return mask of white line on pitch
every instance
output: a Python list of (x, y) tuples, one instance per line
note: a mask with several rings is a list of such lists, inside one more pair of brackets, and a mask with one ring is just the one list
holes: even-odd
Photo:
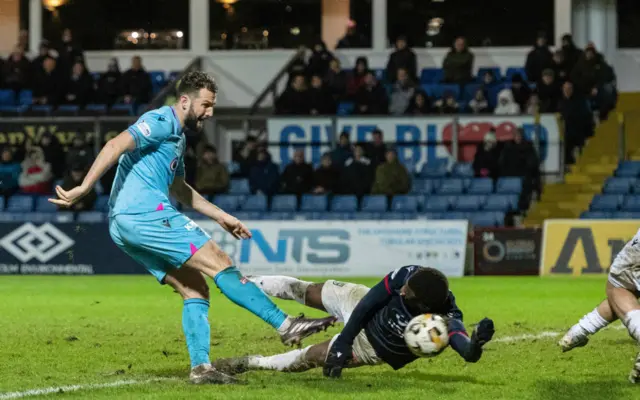
[[(552, 338), (560, 336), (567, 332), (544, 331), (536, 334), (526, 334), (514, 336), (510, 336), (502, 337), (492, 340), (492, 342), (501, 342), (506, 343), (531, 340), (536, 340), (548, 338)], [(606, 328), (606, 329), (621, 330), (626, 329), (625, 325), (620, 324)]]

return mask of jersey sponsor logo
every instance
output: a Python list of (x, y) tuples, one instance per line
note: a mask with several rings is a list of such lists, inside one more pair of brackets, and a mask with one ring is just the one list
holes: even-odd
[(0, 246), (23, 263), (35, 258), (40, 262), (45, 263), (71, 247), (75, 242), (65, 234), (48, 222), (38, 227), (31, 223), (25, 223), (18, 228), (7, 235), (0, 240)]
[(544, 227), (542, 256), (540, 266), (540, 275), (556, 274), (561, 275), (574, 275), (607, 273), (611, 265), (626, 243), (634, 239), (640, 224), (635, 220), (547, 220)]
[(171, 171), (176, 171), (178, 166), (178, 158), (175, 158), (171, 161), (170, 166)]
[(193, 221), (190, 220), (187, 224), (185, 224), (184, 228), (188, 231), (192, 231), (196, 229), (199, 229), (198, 225)]
[(143, 136), (148, 137), (151, 135), (151, 129), (149, 125), (143, 120), (136, 125), (136, 128), (141, 132)]

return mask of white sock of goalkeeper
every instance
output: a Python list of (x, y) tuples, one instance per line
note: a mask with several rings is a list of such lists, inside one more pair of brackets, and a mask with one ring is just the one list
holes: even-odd
[(576, 325), (571, 329), (574, 330), (581, 329), (584, 333), (588, 335), (592, 335), (604, 328), (610, 324), (610, 322), (603, 318), (599, 313), (597, 307), (595, 309), (581, 318), (577, 325)]
[(626, 314), (623, 322), (628, 329), (629, 333), (636, 341), (640, 342), (640, 310), (632, 310)]
[(278, 298), (288, 300), (294, 300), (304, 305), (305, 301), (306, 291), (308, 287), (312, 282), (303, 281), (292, 277), (284, 276), (248, 276), (247, 279), (254, 283), (268, 295)]
[(314, 367), (307, 362), (305, 357), (307, 352), (312, 346), (305, 347), (307, 348), (293, 350), (289, 352), (266, 357), (258, 356), (249, 358), (248, 363), (250, 368), (282, 371), (287, 372), (299, 372), (307, 370)]

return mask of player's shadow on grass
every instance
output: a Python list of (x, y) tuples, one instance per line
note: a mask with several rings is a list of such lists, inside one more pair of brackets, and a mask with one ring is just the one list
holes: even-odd
[(544, 380), (537, 383), (540, 400), (561, 400), (592, 399), (623, 399), (628, 391), (623, 389), (633, 386), (622, 375), (619, 379), (611, 380), (592, 380), (585, 382), (571, 382), (563, 380)]

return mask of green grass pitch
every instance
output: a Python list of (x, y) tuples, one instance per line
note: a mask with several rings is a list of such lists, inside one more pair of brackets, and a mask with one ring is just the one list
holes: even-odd
[[(472, 277), (452, 280), (451, 286), (464, 313), (467, 326), (485, 316), (493, 318), (496, 324), (496, 342), (487, 345), (483, 358), (476, 364), (467, 364), (450, 349), (434, 359), (419, 360), (398, 372), (384, 366), (345, 370), (341, 380), (326, 380), (319, 370), (296, 374), (260, 371), (246, 374), (247, 386), (194, 386), (188, 383), (188, 357), (181, 329), (181, 300), (169, 288), (160, 286), (149, 276), (123, 277), (0, 277), (0, 399), (9, 398), (8, 393), (81, 384), (81, 389), (48, 395), (57, 398), (102, 399), (332, 399), (533, 399), (537, 400), (586, 399), (640, 399), (640, 389), (628, 383), (627, 377), (638, 348), (618, 323), (593, 337), (587, 347), (562, 354), (556, 344), (559, 337), (540, 337), (541, 332), (563, 332), (604, 297), (605, 277), (569, 278)], [(255, 317), (231, 303), (212, 285), (210, 317), (212, 328), (211, 358), (255, 354), (271, 354), (287, 351), (273, 330)], [(287, 312), (319, 316), (324, 314), (293, 302), (277, 301)], [(305, 345), (325, 340), (338, 331), (337, 327), (306, 340)], [(87, 386), (121, 381), (136, 381), (126, 386)], [(372, 285), (376, 279), (357, 279), (352, 281)], [(170, 379), (143, 383), (157, 377)], [(526, 333), (539, 338), (521, 339)], [(503, 340), (518, 336), (520, 340)]]

